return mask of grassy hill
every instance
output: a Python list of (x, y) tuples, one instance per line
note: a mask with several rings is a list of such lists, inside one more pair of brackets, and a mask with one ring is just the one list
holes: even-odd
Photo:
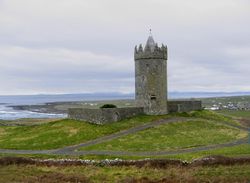
[(166, 124), (150, 129), (144, 130), (137, 133), (125, 136), (117, 139), (93, 146), (88, 147), (87, 149), (107, 150), (142, 151), (151, 151), (166, 150), (182, 148), (186, 148), (211, 144), (219, 144), (248, 136), (246, 132), (227, 125), (221, 122), (226, 122), (230, 124), (240, 125), (229, 117), (228, 117), (209, 111), (195, 111), (197, 112), (164, 115), (160, 116), (149, 116), (145, 115), (132, 118), (115, 123), (104, 125), (97, 125), (84, 122), (67, 119), (49, 122), (44, 124), (38, 124), (31, 126), (0, 126), (0, 149), (28, 149), (33, 150), (54, 149), (62, 147), (81, 143), (95, 139), (106, 135), (115, 133), (122, 130), (131, 128), (136, 126), (165, 118), (180, 117), (187, 117), (192, 119), (191, 121)]
[[(81, 143), (131, 128), (154, 121), (164, 119), (172, 119), (178, 117), (185, 120), (169, 123), (165, 123), (108, 141), (81, 149), (87, 151), (93, 150), (141, 152), (152, 151), (156, 152), (161, 151), (169, 151), (181, 149), (188, 149), (200, 146), (219, 144), (229, 142), (249, 136), (247, 132), (248, 131), (233, 127), (247, 124), (241, 121), (244, 117), (238, 118), (242, 115), (241, 111), (234, 114), (225, 111), (221, 114), (205, 110), (186, 113), (182, 113), (159, 116), (149, 116), (145, 115), (132, 118), (115, 123), (104, 125), (97, 125), (84, 122), (66, 119), (54, 121), (36, 121), (28, 120), (26, 124), (24, 119), (22, 122), (25, 126), (0, 126), (0, 149), (53, 149)], [(16, 164), (4, 165), (0, 165), (0, 182), (97, 182), (192, 182), (235, 182), (247, 182), (250, 178), (249, 173), (250, 167), (249, 163), (242, 164), (226, 165), (196, 166), (182, 166), (152, 167), (147, 165), (142, 167), (132, 166), (106, 166), (102, 165), (66, 166), (46, 166), (37, 164), (27, 165), (20, 165)], [(58, 158), (102, 159), (143, 159), (147, 158), (154, 159), (163, 159), (167, 158), (187, 160), (190, 161), (197, 158), (209, 155), (240, 156), (250, 156), (250, 144), (244, 144), (214, 149), (169, 155), (157, 155), (145, 156), (123, 155), (118, 156), (110, 155), (43, 155), (39, 154), (23, 155), (0, 154), (0, 157), (11, 156), (16, 156), (38, 158)], [(249, 115), (244, 113), (245, 119)]]
[(0, 149), (29, 149), (33, 150), (36, 149), (40, 150), (45, 149), (54, 149), (65, 146), (72, 145), (84, 142), (91, 140), (126, 129), (142, 124), (167, 117), (171, 116), (148, 116), (140, 116), (129, 119), (124, 120), (119, 122), (105, 125), (97, 125), (79, 121), (67, 119), (60, 120), (38, 125), (28, 126), (0, 126)]
[(162, 151), (178, 149), (185, 148), (189, 148), (214, 144), (218, 144), (227, 142), (239, 139), (247, 136), (247, 132), (242, 131), (214, 121), (200, 120), (190, 120), (192, 121), (170, 123), (161, 125), (156, 127), (141, 131), (137, 133), (118, 138), (104, 143), (86, 147), (81, 149), (86, 150), (91, 150), (132, 151)]

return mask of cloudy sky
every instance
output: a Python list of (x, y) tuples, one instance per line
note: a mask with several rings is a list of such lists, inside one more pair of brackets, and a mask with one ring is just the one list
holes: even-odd
[(170, 91), (250, 91), (250, 0), (244, 0), (125, 0), (121, 1), (117, 0), (0, 0), (0, 95), (19, 94), (64, 93), (113, 92), (134, 93), (134, 68), (133, 51), (136, 44), (145, 43), (151, 27), (155, 41), (169, 45), (168, 74), (168, 87)]

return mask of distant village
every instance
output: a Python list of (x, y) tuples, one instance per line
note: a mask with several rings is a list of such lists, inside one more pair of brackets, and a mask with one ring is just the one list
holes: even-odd
[(226, 103), (219, 102), (213, 101), (213, 102), (212, 106), (208, 107), (206, 107), (206, 109), (215, 110), (250, 110), (250, 102), (248, 101), (240, 101), (230, 102), (230, 101)]

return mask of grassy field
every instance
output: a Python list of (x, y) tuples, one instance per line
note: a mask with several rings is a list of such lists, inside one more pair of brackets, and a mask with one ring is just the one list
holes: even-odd
[[(90, 149), (113, 150), (138, 151), (146, 151), (169, 150), (181, 148), (188, 148), (202, 145), (222, 143), (230, 141), (247, 136), (246, 132), (240, 131), (239, 130), (223, 124), (224, 121), (231, 124), (239, 124), (230, 117), (221, 115), (214, 112), (204, 110), (187, 113), (174, 114), (162, 116), (140, 116), (115, 123), (104, 125), (101, 126), (72, 120), (64, 120), (54, 121), (32, 126), (18, 126), (12, 127), (0, 126), (0, 148), (17, 149), (52, 149), (80, 143), (122, 130), (130, 128), (148, 122), (164, 118), (170, 118), (175, 116), (192, 117), (194, 121), (176, 123), (166, 124), (153, 128), (149, 129), (108, 142), (94, 146), (87, 147)], [(162, 158), (169, 158), (191, 159), (210, 154), (219, 154), (231, 156), (236, 155), (249, 155), (250, 150), (249, 145), (242, 145), (233, 147), (207, 151), (203, 151), (195, 153), (187, 153), (169, 156), (162, 156)], [(140, 157), (120, 156), (88, 156), (72, 156), (69, 158), (95, 159), (110, 158), (114, 158), (118, 157), (124, 159), (141, 159), (146, 157), (144, 156)], [(70, 156), (40, 155), (27, 155), (27, 157), (52, 158), (65, 158)], [(159, 158), (159, 156), (149, 157), (150, 158)], [(6, 156), (3, 153), (1, 156)]]
[(19, 125), (30, 126), (39, 125), (51, 122), (60, 120), (61, 119), (49, 118), (21, 118), (23, 119), (9, 120), (0, 120), (0, 126), (11, 125)]
[(229, 127), (225, 125), (217, 123), (213, 121), (206, 121), (196, 121), (180, 122), (165, 124), (133, 134), (110, 141), (103, 143), (83, 148), (81, 149), (88, 150), (94, 150), (129, 151), (158, 151), (188, 148), (207, 145), (212, 144), (218, 144), (223, 143), (245, 137), (249, 134), (248, 133), (234, 128)]
[(227, 147), (210, 150), (196, 152), (179, 154), (175, 155), (159, 156), (156, 158), (162, 158), (179, 159), (184, 160), (191, 161), (195, 159), (200, 158), (205, 156), (216, 155), (221, 155), (229, 157), (235, 157), (250, 156), (250, 144), (243, 144), (241, 145), (234, 146), (230, 147)]
[[(84, 142), (103, 136), (110, 134), (145, 123), (164, 118), (169, 118), (175, 116), (180, 116), (198, 118), (206, 120), (226, 121), (234, 124), (236, 123), (230, 117), (226, 117), (209, 111), (200, 111), (196, 112), (175, 114), (160, 116), (140, 116), (125, 120), (115, 123), (103, 125), (98, 125), (67, 119), (49, 122), (50, 123), (39, 124), (32, 126), (0, 126), (0, 148), (4, 149), (32, 149), (30, 150), (39, 149), (53, 149)], [(154, 133), (159, 138), (159, 133), (163, 133), (163, 136), (176, 128), (177, 131), (182, 128), (181, 133), (186, 133), (186, 136), (191, 135), (190, 130), (191, 128), (195, 128), (193, 132), (198, 131), (208, 125), (207, 128), (216, 128), (217, 124), (201, 122), (179, 123), (173, 125), (165, 126), (165, 133), (159, 128), (155, 131), (159, 130), (158, 136)], [(224, 141), (236, 139), (232, 136), (238, 137), (244, 135), (237, 130), (229, 127), (221, 126), (219, 127), (229, 133), (224, 135), (217, 130), (213, 133), (211, 129), (210, 131), (216, 137), (212, 137), (205, 141), (206, 144), (214, 142), (218, 143), (221, 139), (223, 143)], [(174, 138), (179, 138), (180, 134), (176, 134)], [(188, 145), (190, 146), (197, 145), (197, 142)], [(168, 131), (168, 127), (172, 129)], [(207, 133), (211, 133), (208, 130)]]
[(102, 136), (114, 133), (121, 130), (133, 127), (138, 125), (167, 117), (168, 116), (148, 116), (140, 116), (125, 120), (115, 123), (104, 125), (98, 125), (72, 120), (67, 119), (61, 120), (39, 125), (31, 126), (18, 126), (12, 127), (0, 126), (0, 148), (4, 149), (53, 149), (83, 142), (90, 140), (95, 139)]
[(250, 119), (250, 111), (242, 110), (218, 110), (217, 112), (219, 113), (228, 115), (238, 117)]
[[(43, 123), (42, 121), (32, 124), (30, 120), (25, 126), (18, 126), (12, 127), (0, 126), (0, 148), (19, 149), (52, 149), (83, 142), (152, 121), (164, 118), (169, 118), (177, 116), (189, 117), (194, 118), (190, 121), (165, 124), (130, 135), (108, 142), (94, 146), (89, 147), (88, 149), (139, 151), (152, 151), (194, 147), (196, 146), (221, 143), (230, 141), (247, 136), (246, 132), (227, 126), (224, 122), (235, 125), (241, 125), (229, 116), (224, 116), (220, 114), (209, 111), (196, 111), (196, 112), (167, 115), (163, 116), (141, 116), (115, 123), (101, 126), (72, 120), (62, 120)], [(139, 168), (135, 166), (94, 166), (90, 165), (84, 166), (53, 166), (31, 165), (0, 165), (0, 182), (10, 183), (15, 182), (41, 182), (52, 183), (56, 182), (60, 183), (77, 182), (169, 182), (223, 182), (227, 183), (240, 182), (248, 182), (250, 179), (250, 164), (242, 164), (240, 165), (228, 165), (184, 167), (185, 166), (169, 166), (166, 168), (161, 168), (146, 166)], [(210, 155), (239, 156), (250, 156), (250, 143), (240, 145), (190, 153), (184, 153), (175, 155), (155, 156), (119, 156), (97, 155), (72, 156), (54, 155), (22, 155), (0, 154), (0, 157), (10, 156), (40, 158), (45, 159), (49, 158), (92, 159), (97, 160), (121, 158), (119, 159), (143, 159), (147, 158), (154, 159), (178, 159), (190, 161), (194, 159)], [(238, 117), (242, 117), (241, 113)]]
[(80, 159), (90, 159), (94, 160), (99, 159), (97, 160), (108, 159), (113, 159), (118, 158), (128, 160), (132, 159), (135, 160), (148, 158), (151, 159), (166, 159), (164, 158), (173, 159), (178, 159), (187, 161), (191, 161), (195, 159), (210, 155), (221, 155), (229, 157), (248, 156), (250, 156), (250, 144), (241, 144), (243, 145), (239, 145), (231, 147), (227, 147), (210, 150), (196, 152), (188, 153), (183, 153), (174, 155), (154, 156), (119, 156), (99, 155), (91, 155), (79, 156)]
[(21, 166), (13, 165), (7, 166), (0, 166), (0, 182), (44, 182), (49, 183), (54, 182), (58, 182), (62, 183), (67, 182), (140, 182), (160, 181), (165, 182), (226, 182), (247, 182), (250, 178), (250, 165), (219, 166), (199, 167), (185, 167), (171, 166), (164, 168), (144, 167), (140, 168), (132, 166), (127, 167), (107, 166), (103, 167), (93, 166), (54, 166), (46, 167), (48, 166), (23, 165)]
[(187, 161), (191, 161), (195, 159), (210, 155), (221, 155), (229, 157), (250, 156), (250, 144), (241, 144), (243, 145), (238, 145), (230, 147), (227, 147), (209, 150), (196, 152), (188, 153), (183, 153), (174, 155), (170, 155), (148, 156), (128, 156), (124, 155), (120, 156), (116, 155), (117, 156), (107, 155), (73, 155), (75, 156), (69, 155), (43, 155), (37, 154), (27, 155), (7, 154), (0, 154), (0, 158), (3, 157), (9, 156), (14, 157), (22, 157), (33, 158), (46, 159), (50, 158), (55, 159), (83, 159), (96, 160), (111, 159), (115, 159), (117, 158), (127, 160), (131, 160), (152, 159), (166, 159), (164, 158), (171, 159), (178, 159)]
[(233, 125), (237, 125), (241, 126), (241, 123), (233, 118), (233, 116), (221, 115), (221, 113), (215, 112), (208, 110), (203, 110), (201, 111), (194, 111), (186, 113), (187, 112), (179, 113), (174, 113), (170, 115), (173, 116), (180, 116), (185, 117), (198, 118), (204, 120), (208, 120), (218, 122), (225, 122)]

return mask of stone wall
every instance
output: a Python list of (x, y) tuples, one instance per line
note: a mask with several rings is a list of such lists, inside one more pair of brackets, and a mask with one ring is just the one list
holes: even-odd
[(92, 123), (98, 124), (102, 124), (119, 121), (123, 119), (124, 119), (142, 114), (144, 113), (142, 107), (131, 107), (127, 108), (110, 108), (94, 109), (76, 108), (72, 108), (68, 109), (68, 118), (78, 120), (86, 121)]
[[(108, 108), (96, 109), (76, 108), (72, 108), (68, 109), (68, 118), (78, 120), (84, 121), (96, 124), (105, 124), (107, 123), (119, 121), (128, 118), (142, 114), (146, 114), (143, 107), (130, 107), (128, 108)], [(169, 113), (176, 112), (188, 112), (196, 110), (200, 110), (202, 109), (202, 105), (201, 101), (193, 100), (169, 100), (167, 103), (168, 107), (168, 111)]]
[(188, 112), (196, 110), (201, 110), (202, 108), (202, 102), (197, 100), (169, 100), (167, 104), (168, 104), (168, 111), (169, 113), (174, 112)]

